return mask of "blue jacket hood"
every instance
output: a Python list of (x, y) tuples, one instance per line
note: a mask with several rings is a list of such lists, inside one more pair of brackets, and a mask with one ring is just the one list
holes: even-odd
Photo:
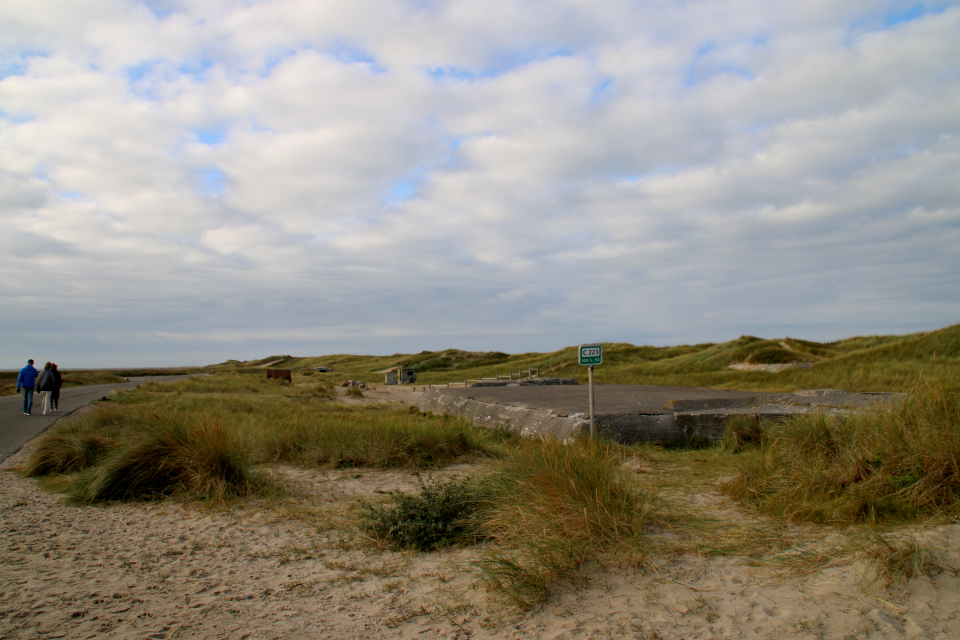
[(36, 383), (38, 373), (35, 367), (29, 364), (20, 371), (17, 381), (17, 387), (33, 387)]

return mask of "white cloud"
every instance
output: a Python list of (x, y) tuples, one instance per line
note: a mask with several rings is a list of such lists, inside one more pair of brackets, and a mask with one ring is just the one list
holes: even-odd
[[(156, 359), (204, 361), (276, 352), (395, 351), (449, 346), (525, 351), (596, 339), (669, 342), (723, 339), (764, 330), (814, 339), (931, 328), (955, 322), (960, 308), (960, 185), (960, 9), (951, 1), (918, 6), (908, 2), (625, 2), (307, 2), (303, 0), (177, 2), (13, 0), (0, 6), (0, 191), (0, 269), (6, 366), (17, 366), (23, 346), (52, 344), (90, 365)], [(26, 327), (20, 317), (52, 318)]]

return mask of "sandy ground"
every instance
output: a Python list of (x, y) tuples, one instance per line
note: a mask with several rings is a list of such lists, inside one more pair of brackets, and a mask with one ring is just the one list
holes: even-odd
[[(755, 565), (745, 557), (678, 552), (655, 555), (650, 567), (591, 570), (588, 587), (559, 594), (543, 606), (522, 614), (499, 603), (476, 584), (468, 566), (478, 549), (410, 555), (377, 549), (350, 525), (350, 507), (357, 499), (382, 500), (384, 492), (415, 487), (412, 475), (395, 471), (274, 469), (302, 491), (303, 499), (253, 504), (218, 511), (170, 503), (114, 504), (98, 507), (73, 507), (10, 470), (28, 455), (29, 446), (0, 467), (0, 638), (438, 638), (675, 638), (960, 638), (960, 554), (960, 525), (929, 527), (915, 533), (945, 569), (931, 578), (917, 578), (890, 591), (872, 579), (869, 564), (852, 560), (800, 574)], [(686, 498), (692, 507), (722, 517), (750, 519), (718, 493), (708, 491)], [(474, 472), (472, 465), (459, 465), (437, 472), (448, 476)], [(377, 391), (369, 399), (386, 401), (407, 391)], [(670, 533), (651, 531), (651, 536), (669, 547)]]

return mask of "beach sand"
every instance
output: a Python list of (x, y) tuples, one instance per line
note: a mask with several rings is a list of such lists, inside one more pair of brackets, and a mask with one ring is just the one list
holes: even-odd
[[(703, 639), (722, 638), (960, 638), (960, 553), (960, 525), (943, 525), (909, 530), (944, 569), (936, 574), (885, 589), (868, 562), (855, 556), (804, 571), (757, 564), (755, 557), (698, 553), (687, 545), (671, 546), (672, 532), (651, 530), (650, 539), (667, 551), (652, 554), (650, 563), (641, 567), (583, 568), (591, 578), (584, 589), (567, 589), (527, 613), (501, 603), (476, 584), (469, 564), (480, 552), (474, 547), (437, 553), (401, 553), (379, 549), (353, 527), (351, 506), (359, 499), (378, 500), (390, 491), (415, 489), (416, 477), (404, 471), (272, 469), (302, 494), (302, 498), (252, 502), (220, 510), (168, 502), (81, 507), (64, 504), (62, 497), (11, 471), (28, 455), (30, 445), (0, 466), (0, 634), (2, 638), (438, 638), (544, 638), (548, 639), (623, 638)], [(751, 517), (717, 491), (682, 497), (690, 507), (722, 517), (741, 518), (748, 537)], [(829, 546), (841, 534), (814, 527), (788, 527), (783, 534)], [(432, 473), (447, 476), (476, 473), (476, 465), (457, 465)], [(644, 473), (670, 473), (670, 469), (644, 469)]]

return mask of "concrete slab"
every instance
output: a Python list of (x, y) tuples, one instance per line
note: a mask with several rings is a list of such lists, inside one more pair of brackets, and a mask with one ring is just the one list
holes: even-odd
[[(675, 444), (695, 438), (711, 441), (721, 440), (730, 415), (749, 415), (766, 420), (781, 420), (796, 414), (815, 411), (842, 412), (873, 406), (881, 402), (897, 400), (898, 394), (850, 393), (839, 390), (815, 390), (786, 393), (755, 392), (684, 387), (641, 385), (595, 385), (595, 417), (600, 434), (621, 442), (652, 442)], [(561, 440), (589, 430), (588, 386), (584, 385), (558, 385), (554, 386), (495, 386), (432, 390), (423, 394), (418, 405), (422, 411), (466, 417), (480, 426), (507, 429), (528, 437), (548, 434)]]

